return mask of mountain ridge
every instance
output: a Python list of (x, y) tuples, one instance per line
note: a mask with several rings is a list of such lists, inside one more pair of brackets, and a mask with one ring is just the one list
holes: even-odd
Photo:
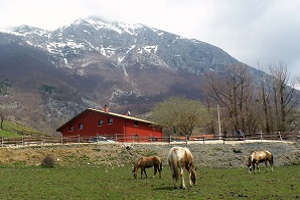
[[(220, 54), (227, 57), (227, 64), (236, 60), (220, 48), (198, 40), (185, 38), (168, 32), (153, 28), (140, 24), (134, 24), (132, 25), (120, 22), (111, 22), (105, 21), (97, 17), (88, 17), (88, 18), (76, 20), (69, 25), (61, 27), (53, 31), (47, 31), (35, 27), (23, 26), (14, 28), (12, 33), (19, 36), (23, 36), (25, 40), (29, 45), (43, 49), (57, 56), (62, 63), (56, 62), (55, 64), (65, 65), (70, 67), (68, 64), (68, 59), (72, 59), (72, 53), (76, 55), (82, 50), (86, 51), (95, 52), (113, 60), (117, 64), (126, 63), (126, 55), (133, 51), (140, 54), (149, 54), (163, 59), (157, 64), (165, 63), (172, 66), (177, 66), (186, 63), (181, 60), (186, 59), (186, 54), (183, 59), (179, 51), (175, 47), (187, 45), (191, 47), (201, 45), (203, 49), (200, 53), (208, 55), (202, 56), (203, 59), (213, 52), (206, 52), (213, 48), (215, 55)], [(221, 58), (215, 62), (212, 57), (211, 64), (220, 63)], [(171, 52), (165, 53), (167, 49), (175, 49)], [(201, 65), (200, 57), (197, 64)], [(214, 59), (219, 59), (216, 55)], [(193, 53), (198, 54), (197, 51)]]

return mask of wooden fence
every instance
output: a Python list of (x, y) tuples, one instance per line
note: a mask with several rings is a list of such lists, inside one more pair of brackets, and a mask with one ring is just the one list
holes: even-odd
[(211, 141), (220, 141), (224, 144), (229, 141), (234, 141), (259, 140), (263, 141), (268, 140), (291, 141), (300, 142), (300, 133), (291, 133), (282, 135), (277, 133), (275, 134), (260, 134), (249, 136), (240, 137), (236, 136), (225, 137), (225, 136), (217, 137), (219, 136), (206, 136), (208, 135), (200, 136), (193, 136), (189, 137), (185, 136), (170, 136), (159, 138), (138, 136), (133, 136), (125, 137), (119, 134), (116, 134), (112, 136), (104, 135), (93, 136), (85, 137), (79, 135), (77, 136), (66, 137), (58, 136), (24, 136), (17, 138), (12, 138), (0, 137), (0, 147), (15, 146), (43, 145), (47, 144), (49, 145), (53, 144), (56, 145), (60, 144), (81, 143), (121, 143), (125, 141), (132, 143), (151, 143), (155, 142), (164, 143), (181, 143), (179, 142), (188, 143), (194, 143), (196, 142), (203, 143)]

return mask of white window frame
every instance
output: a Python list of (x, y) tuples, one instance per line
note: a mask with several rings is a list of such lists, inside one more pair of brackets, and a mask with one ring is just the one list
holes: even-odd
[[(98, 121), (98, 126), (101, 127), (104, 125), (104, 121), (101, 119), (99, 120)], [(99, 123), (102, 122), (101, 124)]]
[(108, 120), (108, 124), (111, 125), (112, 125), (114, 120), (112, 119), (114, 118), (109, 118)]
[(81, 124), (80, 122), (79, 126), (79, 130), (83, 130), (83, 126), (84, 127), (82, 122)]

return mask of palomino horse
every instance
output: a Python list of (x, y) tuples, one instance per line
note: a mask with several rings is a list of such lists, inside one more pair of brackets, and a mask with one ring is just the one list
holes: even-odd
[(162, 163), (161, 159), (157, 156), (152, 156), (148, 157), (143, 157), (139, 158), (134, 167), (132, 172), (135, 179), (137, 179), (137, 173), (139, 168), (141, 168), (141, 178), (142, 178), (144, 172), (147, 180), (147, 174), (145, 169), (148, 168), (154, 167), (154, 176), (156, 175), (157, 171), (159, 172), (159, 176), (161, 179)]
[(252, 169), (255, 174), (256, 167), (260, 172), (259, 163), (264, 162), (266, 167), (268, 162), (273, 172), (273, 156), (271, 152), (267, 151), (253, 151), (248, 157), (246, 164), (248, 168), (250, 174)]
[(194, 165), (193, 156), (189, 149), (188, 148), (178, 147), (174, 147), (169, 150), (168, 159), (168, 163), (170, 167), (171, 170), (174, 183), (174, 188), (177, 188), (176, 185), (178, 178), (180, 172), (181, 184), (180, 188), (181, 188), (185, 189), (186, 187), (184, 181), (184, 168), (188, 171), (189, 175), (189, 182), (191, 186), (196, 184), (196, 170)]

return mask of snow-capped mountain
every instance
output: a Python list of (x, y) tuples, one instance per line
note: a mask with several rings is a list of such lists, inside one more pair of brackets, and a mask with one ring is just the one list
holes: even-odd
[[(162, 67), (168, 67), (172, 69), (183, 69), (190, 72), (198, 73), (210, 67), (214, 68), (218, 64), (224, 65), (236, 62), (232, 57), (220, 49), (206, 43), (196, 40), (187, 39), (177, 35), (153, 28), (148, 27), (141, 24), (128, 24), (120, 22), (109, 21), (96, 17), (89, 17), (85, 19), (79, 19), (68, 25), (51, 32), (34, 27), (30, 27), (25, 25), (14, 28), (11, 33), (24, 37), (24, 41), (29, 45), (43, 49), (50, 53), (56, 66), (74, 68), (78, 67), (76, 61), (88, 53), (92, 53), (101, 55), (107, 58), (116, 66), (129, 67), (134, 64), (141, 63)], [(85, 66), (88, 63), (80, 63)]]
[(70, 24), (51, 31), (25, 25), (20, 26), (4, 32), (0, 32), (0, 65), (1, 70), (0, 77), (0, 84), (2, 79), (9, 81), (11, 94), (20, 107), (18, 111), (20, 116), (30, 116), (25, 121), (38, 128), (43, 127), (54, 129), (64, 121), (86, 107), (101, 107), (105, 103), (109, 103), (113, 109), (121, 112), (131, 108), (133, 114), (148, 111), (154, 103), (171, 96), (179, 95), (199, 99), (203, 97), (201, 82), (206, 71), (211, 70), (222, 73), (227, 65), (238, 63), (238, 61), (218, 47), (193, 39), (188, 39), (181, 36), (140, 24), (128, 24), (121, 22), (111, 21), (96, 17), (90, 17), (83, 19), (79, 19)]

